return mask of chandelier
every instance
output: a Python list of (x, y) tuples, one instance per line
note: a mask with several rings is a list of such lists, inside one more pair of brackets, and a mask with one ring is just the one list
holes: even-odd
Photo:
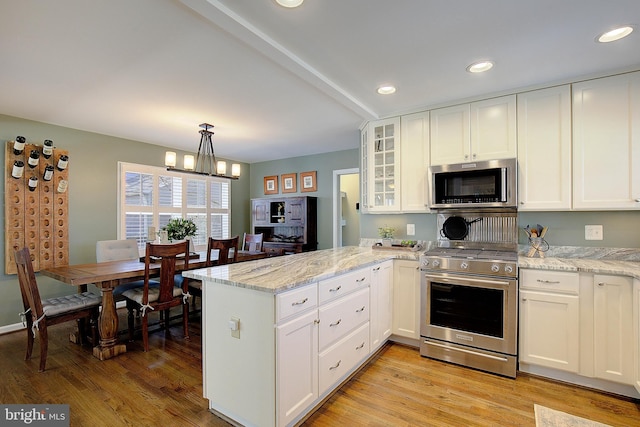
[(215, 155), (213, 147), (212, 136), (214, 132), (210, 130), (215, 126), (207, 123), (203, 123), (198, 126), (202, 129), (199, 132), (201, 135), (197, 156), (189, 155), (185, 155), (183, 159), (183, 169), (176, 168), (176, 153), (171, 151), (165, 152), (165, 165), (168, 170), (232, 179), (238, 179), (240, 175), (240, 164), (234, 163), (231, 169), (231, 176), (226, 175), (226, 161), (217, 161)]

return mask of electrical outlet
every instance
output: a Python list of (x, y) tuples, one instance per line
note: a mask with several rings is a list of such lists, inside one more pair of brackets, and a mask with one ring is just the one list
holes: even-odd
[(415, 224), (407, 224), (407, 230), (406, 232), (407, 236), (414, 236), (415, 234)]
[(585, 225), (585, 240), (603, 240), (603, 226), (601, 225)]
[(240, 338), (240, 319), (234, 317), (230, 317), (232, 318), (228, 321), (228, 325), (231, 332), (231, 336), (238, 339)]

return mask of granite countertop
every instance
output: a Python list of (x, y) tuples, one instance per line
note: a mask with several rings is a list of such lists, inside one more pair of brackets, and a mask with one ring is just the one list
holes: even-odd
[(556, 247), (549, 250), (544, 258), (530, 258), (523, 255), (529, 248), (522, 250), (518, 259), (518, 268), (528, 268), (533, 269), (578, 272), (584, 272), (602, 274), (622, 275), (640, 279), (640, 250), (636, 249), (563, 247)]
[(351, 246), (338, 248), (315, 251), (232, 264), (222, 266), (199, 269), (182, 272), (185, 277), (204, 281), (208, 280), (223, 284), (274, 293), (279, 293), (297, 287), (341, 274), (387, 260), (398, 259), (418, 260), (420, 252), (385, 250), (375, 250), (370, 247), (362, 247)]

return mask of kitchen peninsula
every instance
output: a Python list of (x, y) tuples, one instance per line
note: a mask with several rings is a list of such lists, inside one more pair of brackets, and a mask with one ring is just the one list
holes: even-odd
[(291, 425), (300, 420), (366, 361), (390, 336), (392, 259), (402, 258), (416, 260), (419, 252), (403, 251), (379, 251), (361, 247), (343, 247), (185, 272), (185, 276), (203, 281), (202, 345), (203, 353), (203, 392), (214, 412), (236, 423), (259, 426), (278, 426)]

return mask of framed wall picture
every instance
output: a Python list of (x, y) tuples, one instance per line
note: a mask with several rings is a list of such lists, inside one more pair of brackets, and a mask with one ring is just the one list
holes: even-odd
[(276, 175), (274, 176), (265, 176), (264, 179), (264, 195), (278, 194), (278, 176)]
[(295, 193), (297, 190), (297, 173), (291, 173), (289, 174), (285, 174), (281, 175), (281, 179), (282, 193)]
[(313, 192), (317, 191), (316, 171), (310, 171), (306, 172), (301, 172), (300, 174), (301, 188), (301, 192)]

